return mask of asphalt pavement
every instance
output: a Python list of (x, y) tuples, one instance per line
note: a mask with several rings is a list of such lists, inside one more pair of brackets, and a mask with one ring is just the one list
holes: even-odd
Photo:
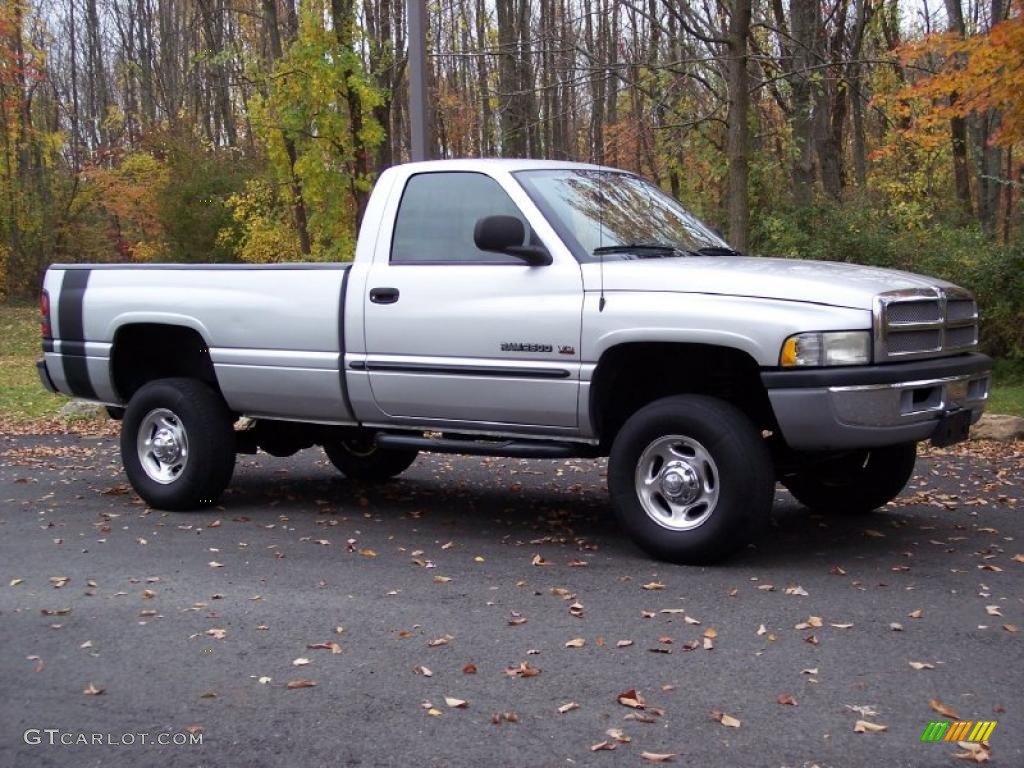
[[(0, 766), (641, 766), (671, 754), (671, 764), (714, 767), (955, 766), (986, 759), (994, 766), (1024, 766), (1024, 447), (982, 445), (924, 456), (906, 494), (882, 513), (854, 519), (812, 515), (780, 490), (768, 536), (716, 568), (672, 566), (650, 560), (623, 536), (610, 515), (602, 463), (422, 456), (400, 480), (374, 489), (348, 483), (313, 449), (287, 459), (241, 456), (232, 486), (218, 508), (197, 514), (150, 511), (127, 487), (112, 437), (3, 436), (0, 448)], [(997, 721), (986, 746), (920, 741), (929, 721)]]

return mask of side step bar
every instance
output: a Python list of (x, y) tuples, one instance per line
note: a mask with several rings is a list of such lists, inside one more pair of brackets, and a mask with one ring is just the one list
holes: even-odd
[(431, 452), (504, 457), (546, 459), (579, 457), (585, 455), (586, 446), (568, 443), (531, 441), (508, 441), (438, 438), (430, 438), (421, 436), (389, 433), (377, 433), (376, 444), (383, 448), (394, 448), (413, 449)]

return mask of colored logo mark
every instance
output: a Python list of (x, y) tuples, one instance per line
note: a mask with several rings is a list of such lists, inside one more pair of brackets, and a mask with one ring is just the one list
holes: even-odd
[(997, 721), (932, 721), (926, 727), (921, 737), (922, 742), (946, 741), (953, 742), (961, 741), (972, 742), (982, 742), (987, 740), (997, 725)]

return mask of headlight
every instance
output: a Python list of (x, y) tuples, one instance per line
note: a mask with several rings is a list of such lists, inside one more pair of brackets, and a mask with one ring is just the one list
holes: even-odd
[(783, 345), (780, 354), (780, 367), (831, 366), (865, 364), (870, 362), (870, 335), (868, 331), (831, 331), (829, 332), (812, 332), (796, 334), (788, 338)]

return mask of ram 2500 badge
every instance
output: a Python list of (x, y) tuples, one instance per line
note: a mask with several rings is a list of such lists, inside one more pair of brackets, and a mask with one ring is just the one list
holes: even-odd
[(231, 479), (236, 453), (262, 450), (279, 457), (318, 444), (340, 471), (357, 482), (382, 482), (402, 472), (424, 451), (534, 458), (609, 457), (608, 484), (616, 517), (635, 542), (656, 557), (678, 562), (714, 561), (750, 541), (769, 518), (777, 480), (809, 508), (862, 514), (896, 497), (911, 475), (919, 441), (948, 444), (965, 438), (988, 396), (990, 360), (977, 352), (978, 310), (970, 293), (942, 280), (856, 265), (741, 256), (657, 187), (630, 173), (597, 166), (526, 160), (466, 160), (408, 164), (384, 171), (370, 197), (352, 264), (198, 265), (53, 265), (46, 273), (42, 294), (43, 350), (39, 373), (47, 388), (123, 410), (121, 449), (125, 473), (140, 496), (156, 509), (184, 510), (214, 503)]

